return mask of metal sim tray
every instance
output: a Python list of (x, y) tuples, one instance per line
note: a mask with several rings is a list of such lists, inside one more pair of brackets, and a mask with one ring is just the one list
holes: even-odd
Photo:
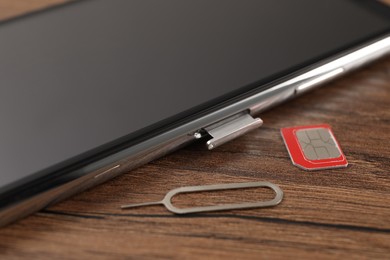
[(246, 111), (243, 112), (239, 113), (222, 120), (206, 127), (199, 131), (194, 134), (194, 137), (197, 139), (203, 137), (203, 133), (207, 132), (212, 138), (206, 144), (208, 149), (211, 150), (250, 131), (255, 129), (261, 126), (264, 122), (259, 118), (254, 118)]
[[(181, 187), (170, 191), (166, 194), (163, 200), (155, 202), (150, 202), (126, 205), (122, 205), (121, 208), (125, 209), (145, 206), (158, 205), (163, 205), (171, 212), (177, 214), (184, 214), (205, 212), (220, 211), (238, 209), (243, 209), (258, 208), (269, 207), (277, 205), (282, 201), (283, 197), (283, 191), (276, 185), (272, 183), (268, 182), (251, 182), (247, 183), (220, 184), (215, 185), (195, 186)], [(206, 191), (227, 190), (238, 189), (255, 188), (257, 187), (263, 187), (271, 189), (275, 192), (275, 196), (272, 200), (266, 201), (243, 203), (209, 206), (186, 208), (178, 208), (172, 205), (172, 198), (176, 195), (183, 193), (190, 193)]]

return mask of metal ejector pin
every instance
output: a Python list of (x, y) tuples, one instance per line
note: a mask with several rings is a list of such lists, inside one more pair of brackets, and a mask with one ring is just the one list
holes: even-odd
[[(155, 202), (150, 202), (134, 204), (124, 205), (121, 206), (122, 209), (126, 209), (138, 207), (157, 205), (164, 205), (166, 209), (173, 213), (178, 214), (184, 214), (205, 212), (220, 211), (230, 210), (237, 209), (241, 209), (258, 208), (269, 207), (277, 205), (282, 201), (283, 197), (283, 191), (276, 185), (272, 183), (268, 182), (249, 182), (247, 183), (219, 184), (215, 185), (193, 186), (183, 187), (177, 188), (170, 191), (166, 194), (163, 200)], [(255, 188), (258, 187), (262, 187), (272, 189), (275, 193), (275, 197), (271, 200), (266, 201), (254, 202), (231, 204), (208, 206), (185, 208), (178, 208), (172, 205), (172, 198), (176, 195), (183, 193), (190, 193), (206, 191), (229, 190), (238, 189)]]

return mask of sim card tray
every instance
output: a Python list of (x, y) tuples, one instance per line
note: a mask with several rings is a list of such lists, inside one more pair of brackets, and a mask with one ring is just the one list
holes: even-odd
[(206, 127), (203, 129), (213, 138), (206, 142), (208, 150), (213, 149), (248, 132), (257, 128), (261, 126), (264, 122), (259, 118), (254, 118), (246, 111), (237, 114)]

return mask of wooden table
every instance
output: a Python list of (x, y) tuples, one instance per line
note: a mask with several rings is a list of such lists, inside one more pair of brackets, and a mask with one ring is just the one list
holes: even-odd
[[(204, 143), (195, 144), (135, 170), (0, 230), (0, 259), (24, 257), (34, 259), (81, 258), (179, 258), (280, 258), (284, 257), (305, 258), (390, 258), (390, 56), (350, 75), (263, 114), (264, 126), (211, 152), (204, 149)], [(173, 215), (160, 206), (121, 211), (118, 206), (125, 203), (160, 200), (169, 189), (182, 186), (220, 183), (243, 182), (248, 181), (270, 181), (279, 185), (285, 191), (285, 199), (279, 206), (272, 208), (191, 215), (186, 217)], [(280, 127), (325, 123), (331, 125), (350, 163), (347, 169), (305, 172), (292, 165), (279, 132)], [(253, 190), (180, 196), (175, 200), (178, 205), (192, 205), (191, 200), (206, 203), (269, 198), (271, 193), (259, 189)], [(62, 1), (57, 0), (0, 0), (0, 18), (4, 18)]]

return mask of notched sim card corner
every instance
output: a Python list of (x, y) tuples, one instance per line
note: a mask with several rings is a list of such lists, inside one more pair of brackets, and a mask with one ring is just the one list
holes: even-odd
[(313, 171), (314, 170), (319, 170), (337, 168), (344, 168), (348, 166), (348, 162), (339, 145), (329, 125), (325, 124), (319, 125), (303, 126), (284, 128), (281, 129), (281, 134), (293, 164), (305, 170)]

